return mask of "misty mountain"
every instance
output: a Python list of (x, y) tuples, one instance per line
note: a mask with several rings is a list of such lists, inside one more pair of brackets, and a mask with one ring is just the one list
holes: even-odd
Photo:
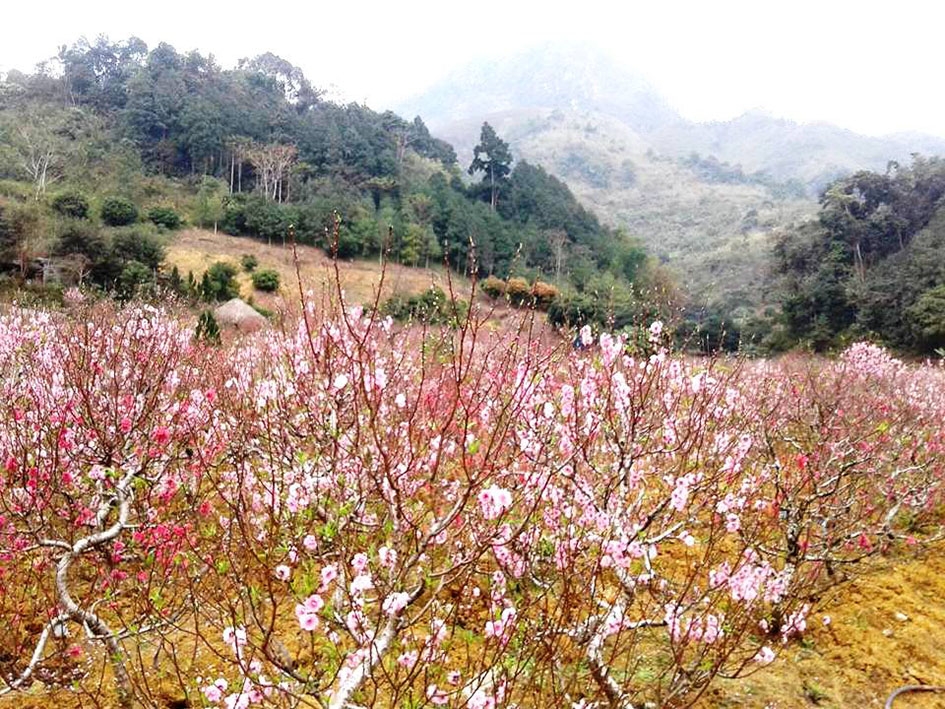
[(726, 122), (696, 123), (683, 119), (646, 79), (624, 68), (605, 53), (583, 44), (545, 45), (505, 59), (477, 62), (454, 72), (420, 96), (402, 102), (396, 109), (404, 115), (421, 114), (433, 133), (455, 146), (461, 166), (468, 165), (483, 122), (488, 121), (511, 147), (515, 157), (539, 164), (566, 181), (578, 197), (604, 220), (642, 239), (647, 248), (677, 273), (696, 301), (749, 315), (770, 301), (768, 263), (773, 232), (814, 215), (818, 191), (833, 179), (860, 169), (885, 170), (888, 160), (909, 163), (910, 153), (945, 154), (945, 140), (912, 134), (873, 138), (826, 124), (800, 124), (754, 111)]
[(556, 109), (597, 112), (614, 117), (633, 129), (647, 132), (683, 123), (683, 119), (644, 78), (621, 68), (605, 53), (584, 44), (546, 45), (511, 57), (473, 63), (454, 71), (422, 95), (406, 101), (400, 108), (411, 115), (419, 114), (431, 125), (445, 128), (454, 122), (494, 114), (532, 109)]

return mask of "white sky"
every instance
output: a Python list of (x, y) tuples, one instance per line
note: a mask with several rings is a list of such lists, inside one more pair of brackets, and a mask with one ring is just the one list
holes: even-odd
[(683, 115), (696, 120), (727, 119), (756, 108), (799, 121), (825, 120), (867, 134), (914, 130), (945, 136), (945, 97), (940, 76), (945, 4), (939, 0), (782, 0), (620, 1), (582, 0), (563, 3), (508, 0), (389, 0), (271, 1), (163, 0), (141, 4), (127, 0), (55, 0), (24, 2), (0, 0), (0, 70), (27, 69), (83, 35), (107, 34), (113, 40), (137, 35), (152, 47), (165, 40), (181, 51), (194, 49), (213, 54), (223, 66), (232, 66), (238, 58), (271, 51), (301, 67), (316, 86), (335, 85), (347, 97), (381, 109), (420, 91), (452, 69), (476, 57), (500, 54), (557, 38), (595, 41), (648, 78)]

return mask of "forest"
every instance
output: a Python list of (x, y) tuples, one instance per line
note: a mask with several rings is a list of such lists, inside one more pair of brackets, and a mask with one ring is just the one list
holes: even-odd
[(486, 124), (473, 166), (459, 166), (452, 146), (431, 136), (420, 116), (408, 121), (390, 112), (378, 113), (358, 104), (338, 105), (325, 99), (300, 70), (269, 52), (228, 70), (196, 52), (181, 54), (165, 43), (150, 50), (138, 39), (116, 42), (101, 38), (62, 48), (55, 59), (32, 74), (10, 72), (0, 84), (0, 242), (7, 271), (25, 278), (38, 259), (52, 259), (72, 280), (128, 296), (161, 279), (161, 252), (168, 232), (186, 223), (271, 242), (294, 238), (300, 243), (320, 246), (342, 258), (386, 256), (408, 266), (444, 262), (463, 274), (546, 282), (559, 294), (558, 321), (580, 324), (592, 313), (602, 320), (615, 309), (597, 304), (620, 302), (617, 318), (630, 322), (642, 308), (633, 288), (653, 280), (644, 250), (626, 235), (607, 227), (579, 204), (565, 184), (538, 166), (513, 160), (506, 143)]

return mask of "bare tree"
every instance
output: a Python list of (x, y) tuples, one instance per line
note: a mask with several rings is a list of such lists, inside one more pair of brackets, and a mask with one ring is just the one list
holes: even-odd
[(245, 152), (246, 160), (251, 163), (256, 171), (257, 181), (256, 188), (263, 193), (267, 201), (285, 202), (283, 194), (284, 187), (287, 183), (291, 168), (297, 159), (298, 151), (296, 146), (276, 143), (262, 144), (253, 142), (247, 146)]
[(35, 187), (35, 196), (37, 200), (46, 193), (47, 186), (59, 178), (59, 159), (61, 151), (53, 133), (41, 119), (35, 117), (18, 129), (19, 144), (17, 146), (22, 166), (28, 174)]

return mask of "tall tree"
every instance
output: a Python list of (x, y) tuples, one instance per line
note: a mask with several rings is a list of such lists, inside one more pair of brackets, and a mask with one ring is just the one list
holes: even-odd
[(507, 143), (500, 139), (489, 123), (485, 122), (482, 127), (479, 144), (474, 148), (474, 158), (468, 169), (470, 175), (480, 172), (484, 173), (482, 183), (489, 186), (490, 205), (495, 212), (498, 202), (498, 196), (501, 189), (508, 181), (508, 177), (511, 171), (512, 157)]

